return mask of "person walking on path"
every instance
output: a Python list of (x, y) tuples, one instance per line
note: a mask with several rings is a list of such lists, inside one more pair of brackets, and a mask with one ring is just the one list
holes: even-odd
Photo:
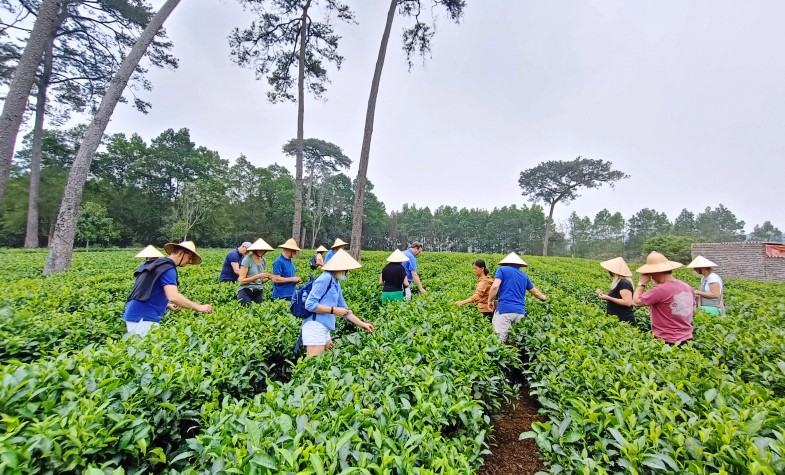
[(416, 284), (420, 293), (425, 294), (426, 290), (423, 286), (418, 273), (417, 258), (423, 249), (423, 245), (419, 242), (415, 241), (402, 253), (409, 259), (403, 263), (403, 266), (406, 271), (406, 275), (409, 282), (409, 286), (405, 288), (405, 300), (411, 300), (411, 289), (412, 283)]
[[(692, 288), (686, 283), (673, 277), (671, 272), (683, 264), (668, 260), (662, 253), (652, 252), (647, 256), (646, 264), (636, 270), (641, 276), (633, 296), (633, 305), (637, 307), (649, 306), (651, 315), (651, 326), (653, 335), (671, 345), (680, 345), (693, 338), (693, 323), (695, 296)], [(656, 284), (647, 292), (646, 287), (652, 281)]]
[(326, 263), (334, 256), (336, 252), (344, 248), (348, 244), (341, 239), (337, 237), (329, 252), (325, 255), (324, 259), (324, 263)]
[(609, 272), (612, 279), (610, 290), (607, 294), (600, 289), (596, 289), (597, 297), (603, 300), (607, 301), (607, 314), (616, 316), (621, 321), (635, 325), (636, 321), (632, 305), (634, 288), (631, 278), (632, 273), (628, 266), (622, 257), (618, 257), (613, 259), (601, 262), (600, 265)]
[(509, 332), (513, 325), (523, 318), (526, 314), (526, 308), (525, 295), (527, 291), (544, 303), (547, 299), (546, 295), (536, 288), (528, 276), (521, 268), (528, 266), (522, 258), (512, 251), (499, 263), (499, 267), (495, 274), (493, 283), (489, 291), (488, 300), (488, 307), (495, 312), (492, 319), (494, 330), (502, 342), (506, 342)]
[(692, 269), (698, 274), (702, 276), (698, 290), (694, 292), (697, 296), (699, 308), (711, 315), (718, 316), (725, 314), (724, 299), (724, 284), (722, 279), (713, 270), (718, 266), (708, 259), (702, 256), (697, 256), (687, 267)]
[(239, 246), (228, 253), (225, 258), (219, 278), (219, 282), (237, 282), (240, 272), (240, 267), (243, 257), (247, 254), (248, 248), (251, 244), (250, 242), (246, 241)]
[(489, 321), (492, 321), (493, 313), (488, 305), (488, 295), (494, 280), (489, 274), (485, 261), (481, 259), (474, 260), (472, 268), (474, 275), (478, 278), (474, 294), (466, 299), (454, 302), (456, 305), (461, 306), (471, 303), (476, 303), (478, 311), (488, 318)]
[(201, 262), (201, 256), (197, 253), (195, 244), (189, 240), (181, 243), (168, 243), (163, 247), (169, 256), (143, 263), (134, 273), (135, 282), (127, 301), (123, 316), (129, 334), (146, 335), (154, 326), (158, 325), (166, 310), (178, 311), (182, 308), (187, 308), (203, 313), (211, 313), (214, 309), (209, 305), (196, 303), (183, 296), (178, 290), (178, 280), (177, 267), (184, 267), (190, 264), (197, 265)]
[(266, 262), (264, 255), (273, 249), (270, 245), (260, 238), (247, 248), (248, 252), (244, 257), (240, 267), (239, 284), (237, 298), (238, 302), (242, 305), (247, 305), (253, 302), (258, 303), (262, 303), (263, 299), (263, 283), (271, 279), (273, 274), (266, 272)]
[(284, 243), (278, 246), (282, 250), (280, 255), (274, 260), (272, 268), (272, 279), (273, 283), (272, 298), (277, 299), (291, 300), (296, 288), (296, 285), (302, 283), (302, 279), (296, 276), (296, 270), (292, 260), (296, 253), (301, 250), (297, 245), (295, 239), (291, 238)]
[(409, 282), (406, 276), (406, 272), (402, 264), (409, 259), (399, 250), (397, 249), (386, 259), (388, 263), (383, 269), (381, 273), (379, 283), (383, 285), (382, 294), (382, 304), (392, 301), (404, 301), (404, 288), (409, 287)]
[(335, 330), (336, 315), (345, 319), (369, 333), (374, 332), (374, 325), (365, 322), (353, 314), (346, 304), (341, 287), (341, 281), (345, 280), (349, 271), (362, 266), (344, 250), (338, 250), (323, 268), (324, 272), (314, 280), (311, 290), (305, 302), (306, 309), (315, 315), (304, 319), (301, 332), (302, 343), (306, 348), (307, 357), (317, 356), (333, 345), (330, 332)]

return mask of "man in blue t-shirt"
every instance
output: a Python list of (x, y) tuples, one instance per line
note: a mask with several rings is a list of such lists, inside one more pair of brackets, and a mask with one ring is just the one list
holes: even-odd
[(423, 246), (420, 242), (414, 241), (403, 253), (408, 259), (408, 261), (402, 263), (403, 266), (406, 272), (406, 276), (409, 282), (409, 286), (404, 289), (405, 300), (411, 300), (411, 286), (416, 284), (420, 293), (425, 295), (426, 291), (422, 284), (417, 269), (417, 261), (416, 257), (422, 252)]
[(340, 250), (345, 248), (348, 244), (341, 239), (337, 237), (329, 252), (325, 256), (323, 261), (325, 264)]
[(252, 243), (245, 241), (239, 247), (232, 250), (226, 255), (219, 278), (219, 282), (236, 282), (240, 273), (240, 267), (243, 257), (248, 251), (248, 247), (250, 247)]
[(490, 289), (488, 299), (488, 305), (491, 310), (495, 310), (492, 321), (494, 329), (502, 342), (506, 342), (508, 334), (512, 326), (526, 315), (525, 295), (527, 291), (543, 302), (547, 300), (546, 296), (534, 286), (527, 274), (520, 269), (527, 266), (526, 262), (513, 252), (499, 262), (499, 267), (496, 272), (494, 281)]
[(178, 286), (177, 267), (184, 267), (189, 264), (198, 265), (201, 260), (194, 243), (190, 241), (179, 243), (167, 243), (164, 247), (169, 256), (144, 263), (138, 267), (134, 274), (136, 279), (132, 290), (128, 297), (123, 316), (129, 334), (146, 335), (153, 326), (157, 325), (167, 309), (178, 312), (181, 308), (188, 308), (204, 313), (211, 313), (213, 309), (210, 305), (204, 305), (193, 302), (179, 293)]
[(296, 270), (292, 260), (294, 256), (300, 249), (292, 237), (283, 244), (278, 246), (282, 250), (280, 255), (274, 260), (272, 268), (272, 280), (273, 284), (272, 293), (272, 298), (290, 300), (296, 289), (296, 285), (302, 283), (302, 279), (296, 276)]

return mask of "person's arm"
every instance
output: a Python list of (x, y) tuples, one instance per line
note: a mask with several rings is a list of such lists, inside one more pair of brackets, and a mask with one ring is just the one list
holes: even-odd
[(273, 266), (271, 279), (274, 284), (296, 283), (298, 284), (302, 282), (300, 278), (296, 276), (292, 277), (284, 277), (280, 274), (283, 272), (283, 266), (279, 265), (278, 266), (278, 262), (274, 262)]
[(410, 286), (410, 281), (409, 283), (408, 276), (407, 278), (404, 274), (403, 285), (404, 286), (402, 287), (407, 288)]
[(600, 299), (612, 302), (618, 305), (629, 307), (633, 305), (633, 293), (629, 290), (623, 289), (619, 291), (621, 298), (612, 297), (598, 289), (598, 296)]
[(418, 274), (417, 271), (411, 270), (412, 275), (413, 279), (417, 286), (420, 293), (424, 293), (423, 294), (427, 292), (425, 288), (423, 286), (421, 282)]
[(648, 306), (641, 300), (641, 296), (646, 290), (646, 286), (650, 281), (650, 277), (647, 273), (640, 276), (640, 280), (633, 294), (633, 306), (637, 307), (641, 307)]
[(496, 300), (500, 286), (503, 281), (499, 278), (495, 278), (490, 288), (488, 298), (488, 302), (487, 304), (491, 311), (494, 311), (496, 308)]
[(470, 303), (478, 303), (481, 299), (481, 294), (484, 293), (489, 285), (485, 280), (479, 279), (475, 289), (475, 293), (466, 299), (455, 302), (457, 306), (461, 306)]
[(239, 276), (241, 272), (241, 267), (239, 263), (235, 261), (234, 261), (230, 263), (235, 274)]
[(382, 285), (384, 285), (384, 283), (382, 275), (380, 274), (379, 280), (379, 284)]
[(709, 292), (695, 291), (695, 294), (701, 297), (711, 299), (716, 299), (720, 297), (720, 284), (715, 282), (711, 282), (713, 283), (709, 283)]
[(164, 285), (164, 291), (167, 298), (171, 303), (181, 308), (186, 308), (205, 313), (211, 313), (213, 310), (211, 306), (207, 304), (199, 304), (188, 299), (180, 293), (176, 285)]
[(547, 301), (547, 296), (540, 291), (540, 290), (535, 287), (532, 287), (532, 288), (528, 290), (528, 292), (535, 296), (537, 299), (543, 302)]

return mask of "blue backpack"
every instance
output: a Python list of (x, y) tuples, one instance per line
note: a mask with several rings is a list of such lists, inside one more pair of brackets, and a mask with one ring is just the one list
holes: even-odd
[[(308, 282), (300, 286), (293, 294), (290, 305), (290, 312), (295, 316), (303, 319), (315, 316), (315, 314), (306, 310), (305, 303), (312, 288), (314, 281), (315, 281), (311, 275)], [(333, 279), (331, 277), (330, 283), (327, 289), (320, 299), (329, 291), (333, 283)]]

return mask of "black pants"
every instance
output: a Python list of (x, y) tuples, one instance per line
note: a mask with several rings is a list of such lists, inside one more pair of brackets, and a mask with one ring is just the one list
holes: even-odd
[(248, 305), (253, 302), (254, 303), (262, 303), (263, 299), (263, 289), (247, 288), (243, 288), (238, 290), (237, 297), (238, 302), (242, 305)]
[(494, 312), (481, 312), (484, 316), (488, 318), (488, 321), (492, 322), (492, 320)]

